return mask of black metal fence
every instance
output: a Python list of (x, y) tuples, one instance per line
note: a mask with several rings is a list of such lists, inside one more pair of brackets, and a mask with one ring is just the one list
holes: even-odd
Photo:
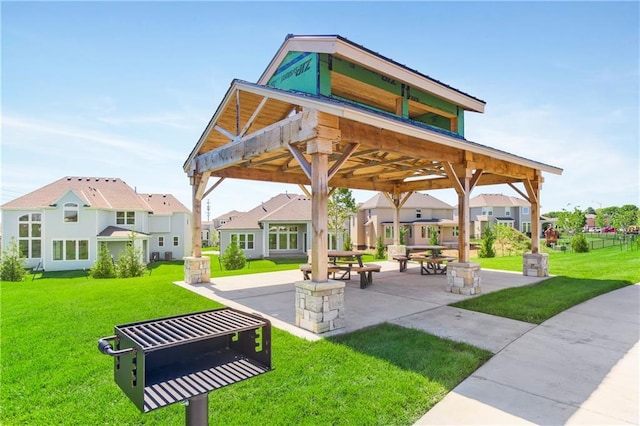
[[(584, 233), (590, 251), (610, 247), (618, 247), (622, 250), (640, 250), (640, 236), (636, 234), (600, 233)], [(571, 251), (571, 238), (560, 238), (554, 248), (557, 250), (567, 251)]]

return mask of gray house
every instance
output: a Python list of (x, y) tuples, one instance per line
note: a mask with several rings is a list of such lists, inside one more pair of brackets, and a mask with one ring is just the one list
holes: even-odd
[(220, 252), (224, 252), (232, 240), (235, 240), (248, 258), (258, 258), (280, 256), (300, 256), (305, 255), (310, 247), (311, 207), (311, 200), (304, 196), (285, 193), (276, 196), (262, 203), (253, 209), (236, 217), (218, 228), (220, 239)]
[[(483, 228), (488, 225), (500, 224), (512, 227), (523, 233), (527, 233), (531, 232), (531, 224), (532, 220), (530, 203), (517, 197), (502, 195), (504, 194), (481, 194), (470, 199), (470, 233), (472, 238), (480, 238)], [(457, 219), (457, 208), (456, 210), (456, 221)]]
[(29, 268), (39, 267), (48, 270), (71, 270), (91, 267), (96, 262), (99, 243), (105, 243), (116, 260), (131, 239), (132, 231), (135, 235), (134, 244), (142, 253), (143, 261), (180, 258), (189, 255), (192, 243), (190, 226), (191, 212), (171, 194), (139, 194), (119, 178), (80, 177), (65, 177), (1, 206), (3, 245), (2, 249), (6, 250), (11, 241), (15, 240)]

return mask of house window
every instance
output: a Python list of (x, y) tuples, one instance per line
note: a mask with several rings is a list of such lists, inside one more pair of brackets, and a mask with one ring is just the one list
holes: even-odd
[(158, 236), (158, 247), (164, 247), (164, 236)]
[(511, 207), (505, 207), (505, 216), (510, 217), (511, 215)]
[(63, 213), (64, 211), (64, 222), (67, 223), (74, 223), (78, 222), (78, 213), (79, 209), (77, 203), (65, 203)]
[(231, 241), (235, 241), (239, 248), (245, 250), (250, 250), (254, 249), (254, 234), (249, 233), (247, 234), (231, 234)]
[(531, 232), (531, 222), (522, 222), (522, 226), (521, 224), (522, 230), (520, 231), (524, 233)]
[(119, 211), (117, 212), (116, 213), (116, 224), (121, 225), (135, 225), (135, 212), (133, 211)]
[(422, 214), (421, 209), (416, 209), (416, 218), (418, 218), (418, 219), (422, 217)]
[(88, 240), (53, 240), (53, 261), (70, 260), (88, 260), (89, 256), (89, 249)]
[(523, 215), (529, 215), (530, 213), (530, 207), (526, 206), (527, 207), (522, 207), (522, 211)]
[(493, 214), (493, 207), (487, 206), (486, 206), (482, 208), (482, 215), (488, 216), (492, 216)]
[(269, 227), (269, 250), (298, 250), (298, 225), (273, 225)]
[(452, 235), (455, 237), (459, 236), (459, 228), (458, 226), (454, 226), (452, 230)]
[(421, 239), (426, 239), (428, 234), (427, 231), (428, 227), (424, 226), (421, 226)]
[(40, 213), (33, 213), (20, 216), (18, 220), (18, 244), (21, 255), (26, 258), (41, 258), (42, 226)]
[(394, 233), (393, 231), (394, 229), (392, 225), (385, 225), (384, 227), (385, 239), (390, 239), (394, 238)]
[(178, 247), (179, 245), (179, 238), (178, 236), (174, 236), (173, 239), (173, 245), (174, 247)]

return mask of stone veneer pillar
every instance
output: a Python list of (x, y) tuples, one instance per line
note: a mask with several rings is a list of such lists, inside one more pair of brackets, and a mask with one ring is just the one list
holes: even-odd
[(345, 282), (330, 280), (327, 282), (319, 283), (311, 281), (300, 281), (295, 283), (296, 288), (295, 303), (296, 314), (295, 325), (301, 328), (317, 333), (322, 333), (345, 327), (344, 312), (344, 296)]
[(209, 283), (211, 275), (210, 270), (210, 257), (184, 257), (184, 280), (186, 284)]
[(548, 253), (523, 253), (523, 275), (526, 276), (541, 277), (545, 277), (549, 276), (548, 269)]
[(480, 263), (470, 262), (449, 262), (447, 265), (447, 291), (457, 294), (468, 295), (472, 295), (479, 294), (481, 291), (480, 282), (481, 284), (480, 273)]
[(403, 256), (407, 254), (406, 251), (406, 245), (388, 245), (387, 248), (387, 256), (388, 260), (393, 260), (393, 256), (397, 255), (401, 255)]

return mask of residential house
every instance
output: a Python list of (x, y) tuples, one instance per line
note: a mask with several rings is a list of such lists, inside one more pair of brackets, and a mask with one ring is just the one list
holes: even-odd
[[(516, 197), (499, 194), (480, 194), (470, 199), (470, 232), (471, 238), (480, 238), (482, 234), (482, 229), (488, 225), (500, 224), (512, 227), (523, 233), (530, 233), (532, 220), (530, 203), (522, 199)], [(456, 221), (457, 219), (457, 208), (456, 210)]]
[(0, 206), (2, 218), (3, 251), (14, 238), (30, 269), (37, 267), (47, 270), (68, 270), (90, 268), (96, 261), (100, 242), (106, 243), (113, 257), (117, 259), (131, 239), (133, 232), (135, 246), (141, 251), (144, 261), (179, 258), (190, 255), (191, 249), (190, 211), (171, 194), (139, 194), (119, 178), (85, 177), (65, 177), (52, 183)]
[[(429, 244), (430, 240), (430, 230), (437, 231), (439, 235), (438, 239), (442, 243), (457, 244), (458, 229), (457, 222), (453, 221), (454, 207), (428, 194), (418, 192), (414, 192), (401, 207), (399, 213), (400, 226), (406, 230), (404, 243), (408, 245)], [(350, 235), (354, 248), (361, 249), (376, 248), (378, 236), (381, 236), (384, 246), (394, 243), (394, 209), (387, 198), (381, 193), (379, 193), (360, 205), (356, 214), (352, 215), (350, 223)]]
[(239, 212), (235, 210), (226, 213), (215, 218), (211, 221), (203, 221), (202, 226), (201, 237), (202, 235), (203, 246), (211, 246), (215, 244), (219, 241), (218, 230), (219, 227), (226, 224), (240, 215), (244, 214), (243, 212)]
[(232, 240), (235, 240), (248, 258), (258, 258), (289, 255), (304, 255), (310, 247), (311, 211), (311, 200), (304, 196), (294, 194), (282, 193), (262, 203), (253, 209), (236, 217), (232, 220), (218, 228), (220, 239), (220, 252), (224, 252)]

